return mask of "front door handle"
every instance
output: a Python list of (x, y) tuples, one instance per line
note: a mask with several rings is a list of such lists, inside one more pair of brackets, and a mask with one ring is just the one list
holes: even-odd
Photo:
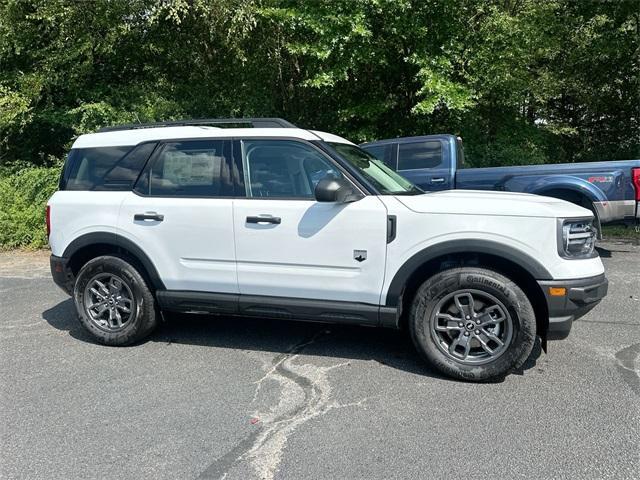
[(434, 177), (436, 178), (431, 178), (431, 183), (443, 183), (445, 182), (445, 178), (441, 177)]
[(257, 224), (265, 223), (274, 224), (281, 224), (281, 217), (275, 217), (271, 215), (261, 215), (259, 216), (246, 216), (246, 223)]
[(137, 221), (151, 220), (161, 222), (164, 220), (164, 215), (158, 214), (155, 212), (144, 212), (146, 213), (142, 213), (134, 214), (134, 220)]

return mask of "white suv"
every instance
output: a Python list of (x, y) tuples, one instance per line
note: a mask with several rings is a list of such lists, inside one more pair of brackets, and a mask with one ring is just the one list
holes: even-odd
[(595, 235), (590, 211), (567, 202), (542, 196), (484, 191), (445, 191), (426, 194), (354, 144), (336, 135), (296, 128), (282, 119), (222, 119), (114, 127), (78, 137), (69, 153), (57, 191), (47, 205), (52, 275), (57, 284), (73, 296), (81, 322), (102, 344), (126, 345), (144, 338), (158, 325), (160, 310), (213, 314), (253, 316), (398, 328), (407, 327), (419, 352), (442, 372), (457, 378), (480, 381), (498, 379), (522, 365), (532, 350), (536, 335), (545, 340), (567, 337), (573, 321), (595, 306), (608, 291), (603, 266), (594, 248)]

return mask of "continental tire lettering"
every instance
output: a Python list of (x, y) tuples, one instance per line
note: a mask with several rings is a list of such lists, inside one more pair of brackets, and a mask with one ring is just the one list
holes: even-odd
[(490, 279), (480, 276), (468, 275), (465, 280), (470, 283), (474, 283), (489, 286), (498, 290), (506, 296), (508, 296), (508, 291), (505, 286), (498, 283)]

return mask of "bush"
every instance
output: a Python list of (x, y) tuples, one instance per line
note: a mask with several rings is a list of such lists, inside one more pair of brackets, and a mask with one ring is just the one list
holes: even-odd
[(47, 240), (45, 222), (45, 207), (48, 199), (56, 189), (60, 172), (60, 167), (53, 167), (49, 168), (26, 168), (12, 174), (3, 174), (0, 178), (0, 248), (5, 249), (21, 247), (34, 248), (41, 248), (47, 246)]

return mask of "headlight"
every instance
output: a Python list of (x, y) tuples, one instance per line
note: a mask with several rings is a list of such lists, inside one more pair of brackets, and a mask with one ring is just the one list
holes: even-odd
[(578, 259), (591, 258), (597, 255), (595, 251), (595, 243), (597, 235), (597, 230), (593, 225), (593, 219), (559, 219), (558, 224), (559, 230), (558, 249), (561, 257), (569, 259)]

